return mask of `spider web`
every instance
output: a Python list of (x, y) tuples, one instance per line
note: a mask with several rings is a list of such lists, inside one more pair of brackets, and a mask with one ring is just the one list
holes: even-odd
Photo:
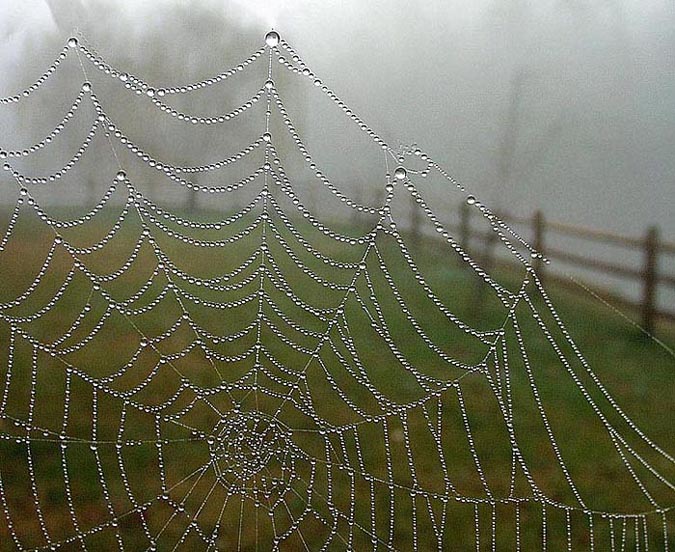
[[(264, 46), (234, 68), (195, 84), (158, 88), (112, 66), (81, 39), (72, 39), (45, 73), (21, 94), (1, 100), (13, 105), (35, 93), (73, 53), (81, 66), (84, 85), (63, 120), (44, 139), (24, 149), (0, 152), (19, 192), (0, 247), (6, 286), (0, 306), (4, 370), (0, 408), (0, 500), (4, 515), (0, 549), (165, 550), (289, 550), (530, 549), (554, 547), (623, 550), (668, 549), (674, 458), (656, 444), (621, 410), (584, 358), (547, 295), (531, 262), (540, 255), (417, 146), (392, 148), (320, 80), (286, 41), (271, 31)], [(383, 157), (377, 204), (355, 201), (319, 168), (294, 124), (277, 87), (277, 67), (305, 80), (334, 104)], [(264, 106), (258, 137), (224, 159), (196, 166), (173, 165), (144, 150), (117, 125), (86, 75), (94, 70), (173, 119), (196, 127), (228, 125)], [(517, 283), (501, 283), (472, 258), (453, 237), (446, 215), (433, 209), (433, 191), (419, 182), (436, 177), (446, 184), (443, 191), (469, 203), (521, 269)], [(72, 219), (51, 212), (39, 199), (39, 189), (56, 185), (99, 149), (108, 150), (119, 165), (111, 174), (97, 174), (109, 184), (92, 210)], [(203, 116), (179, 111), (167, 99), (208, 88), (263, 65), (262, 85), (249, 100), (224, 115)], [(16, 167), (56, 141), (83, 105), (91, 105), (94, 120), (81, 146), (59, 170), (36, 176)], [(439, 289), (426, 261), (438, 256), (484, 287), (495, 314), (486, 327), (477, 300), (464, 312), (452, 308), (464, 280)], [(621, 489), (614, 501), (597, 496), (583, 458), (575, 458), (569, 442), (588, 438)], [(159, 201), (172, 188), (203, 196), (226, 218), (186, 217)], [(420, 248), (409, 235), (404, 214), (411, 203), (433, 239)], [(284, 166), (287, 139), (312, 175), (311, 184), (293, 177)], [(164, 181), (161, 195), (128, 174), (134, 159)], [(576, 396), (580, 418), (559, 419), (555, 407), (565, 393)], [(221, 172), (249, 161), (251, 172), (234, 182)], [(35, 266), (28, 282), (21, 278), (23, 264)], [(215, 185), (194, 179), (216, 173)], [(31, 248), (19, 248), (27, 234)]]

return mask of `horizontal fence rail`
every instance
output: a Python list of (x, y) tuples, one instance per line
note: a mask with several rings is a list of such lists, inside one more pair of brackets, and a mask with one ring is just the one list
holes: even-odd
[[(606, 231), (547, 220), (542, 212), (538, 210), (533, 213), (531, 217), (523, 217), (500, 212), (499, 217), (514, 227), (529, 228), (532, 236), (531, 244), (543, 257), (558, 260), (571, 265), (620, 278), (641, 281), (642, 285), (641, 297), (639, 301), (625, 301), (630, 305), (640, 310), (642, 326), (649, 332), (653, 332), (656, 319), (662, 317), (675, 321), (675, 312), (665, 309), (659, 309), (656, 299), (659, 287), (663, 286), (675, 289), (675, 274), (662, 274), (659, 270), (659, 261), (662, 256), (675, 256), (675, 243), (661, 240), (657, 226), (650, 226), (643, 237), (626, 236)], [(590, 242), (610, 244), (622, 248), (642, 252), (642, 262), (640, 267), (625, 266), (614, 262), (602, 260), (548, 245), (546, 238), (550, 235), (566, 236)], [(459, 223), (450, 227), (458, 234), (462, 247), (468, 250), (476, 239), (482, 242), (484, 249), (484, 263), (491, 266), (494, 262), (494, 245), (497, 240), (496, 233), (489, 231), (483, 231), (472, 228), (471, 219), (473, 210), (469, 204), (460, 204)], [(535, 268), (543, 278), (545, 266), (541, 259), (534, 259)], [(416, 234), (418, 225), (411, 219), (411, 230)]]

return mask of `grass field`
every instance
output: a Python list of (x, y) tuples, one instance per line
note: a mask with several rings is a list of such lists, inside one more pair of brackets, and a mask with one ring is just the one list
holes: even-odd
[[(673, 492), (628, 451), (628, 445), (670, 482), (674, 466), (636, 434), (596, 386), (533, 285), (525, 288), (540, 318), (522, 300), (510, 316), (494, 292), (448, 248), (430, 240), (410, 247), (414, 262), (440, 301), (468, 327), (481, 331), (504, 329), (503, 346), (493, 348), (443, 315), (410, 270), (393, 236), (380, 235), (362, 262), (366, 245), (346, 246), (300, 221), (301, 233), (317, 250), (349, 266), (330, 266), (305, 251), (276, 215), (252, 229), (246, 238), (223, 247), (199, 248), (171, 237), (145, 219), (151, 231), (125, 271), (97, 286), (79, 269), (54, 305), (34, 320), (21, 320), (41, 310), (67, 279), (76, 255), (93, 274), (106, 275), (124, 266), (143, 230), (134, 211), (102, 250), (76, 253), (57, 243), (45, 277), (22, 304), (0, 310), (1, 476), (4, 507), (12, 526), (0, 521), (0, 550), (15, 550), (12, 533), (29, 549), (67, 540), (113, 518), (118, 520), (82, 539), (89, 550), (117, 549), (121, 539), (126, 550), (148, 550), (151, 534), (159, 550), (197, 550), (219, 525), (218, 550), (267, 550), (275, 534), (289, 533), (280, 545), (283, 550), (317, 549), (335, 532), (328, 549), (437, 550), (436, 524), (447, 550), (475, 550), (475, 512), (484, 549), (491, 548), (493, 515), (498, 549), (542, 549), (542, 515), (549, 549), (589, 549), (591, 537), (596, 550), (637, 548), (664, 549), (661, 514), (638, 515), (673, 505)], [(590, 365), (620, 406), (655, 443), (672, 452), (675, 397), (672, 390), (674, 360), (665, 350), (596, 301), (552, 282), (550, 291), (555, 308)], [(6, 303), (28, 290), (51, 248), (55, 234), (26, 207), (0, 259), (0, 302)], [(533, 491), (520, 469), (512, 479), (512, 447), (502, 408), (509, 409), (520, 452), (540, 492), (552, 501), (570, 506), (571, 536), (566, 535), (566, 510), (531, 500)], [(84, 248), (103, 238), (113, 225), (112, 215), (102, 214), (84, 227), (59, 230), (65, 242)], [(390, 281), (422, 330), (448, 356), (469, 367), (485, 363), (487, 374), (450, 365), (424, 343), (401, 308)], [(169, 221), (166, 226), (205, 241), (232, 236), (252, 222), (254, 214), (218, 230), (185, 229)], [(501, 285), (517, 294), (524, 272), (501, 266), (494, 275)], [(592, 399), (625, 442), (618, 450), (588, 400)], [(178, 274), (213, 280), (252, 258), (251, 263), (234, 277), (207, 285)], [(301, 300), (326, 313), (323, 320), (290, 299), (279, 273)], [(236, 452), (265, 465), (245, 479)], [(110, 299), (123, 302), (143, 288), (143, 293), (132, 303), (107, 315)], [(587, 511), (639, 514), (628, 518), (611, 518), (594, 513), (592, 537)], [(559, 452), (585, 506), (581, 507), (555, 453)], [(58, 344), (56, 355), (32, 346), (29, 339)], [(664, 327), (658, 331), (665, 344), (675, 345), (674, 328)], [(339, 287), (322, 286), (295, 262)], [(158, 262), (153, 246), (167, 254), (161, 270), (152, 278)], [(538, 322), (546, 326), (561, 350), (555, 351)], [(63, 550), (81, 549), (82, 541), (65, 542)], [(264, 427), (269, 441), (250, 440)], [(626, 454), (642, 490), (621, 459)], [(226, 447), (237, 435), (243, 440), (235, 451)], [(266, 272), (260, 273), (264, 232)], [(223, 302), (242, 301), (225, 310), (213, 306)], [(237, 340), (217, 338), (241, 332)], [(483, 502), (491, 494), (497, 506)]]

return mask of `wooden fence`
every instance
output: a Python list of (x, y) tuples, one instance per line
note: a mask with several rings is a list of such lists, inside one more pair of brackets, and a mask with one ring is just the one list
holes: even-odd
[[(662, 241), (656, 226), (649, 227), (643, 237), (631, 237), (600, 230), (547, 220), (541, 211), (535, 211), (531, 217), (520, 217), (499, 212), (499, 217), (520, 232), (522, 228), (529, 228), (531, 237), (531, 245), (546, 258), (556, 259), (571, 265), (625, 279), (638, 280), (642, 282), (642, 292), (640, 301), (624, 301), (640, 310), (642, 325), (649, 333), (653, 332), (656, 319), (660, 317), (675, 320), (675, 311), (659, 308), (657, 301), (657, 292), (660, 287), (667, 287), (675, 290), (675, 275), (663, 274), (659, 271), (659, 261), (662, 256), (675, 256), (675, 243)], [(551, 235), (566, 236), (590, 242), (610, 244), (624, 249), (642, 251), (642, 262), (639, 268), (625, 266), (557, 248), (549, 245), (546, 238)], [(459, 223), (453, 228), (458, 234), (460, 242), (467, 251), (471, 250), (472, 244), (477, 239), (481, 241), (483, 246), (483, 263), (488, 271), (495, 260), (493, 250), (498, 238), (494, 232), (479, 231), (471, 227), (471, 215), (476, 210), (464, 202), (460, 206)], [(545, 265), (541, 259), (534, 259), (535, 267), (540, 277), (545, 278)], [(417, 226), (416, 221), (411, 219), (413, 234)]]

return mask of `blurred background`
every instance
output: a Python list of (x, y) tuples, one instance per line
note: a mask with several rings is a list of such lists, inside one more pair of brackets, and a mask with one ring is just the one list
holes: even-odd
[[(86, 528), (109, 518), (108, 505), (125, 512), (134, 491), (154, 502), (158, 494), (154, 419), (149, 416), (124, 424), (125, 401), (110, 390), (131, 388), (137, 381), (115, 381), (95, 414), (88, 379), (71, 394), (60, 364), (65, 357), (94, 377), (109, 378), (130, 358), (129, 378), (139, 378), (141, 405), (155, 404), (190, 380), (205, 389), (258, 370), (258, 354), (242, 353), (250, 338), (276, 348), (286, 366), (310, 366), (295, 337), (311, 352), (320, 328), (289, 299), (295, 293), (309, 304), (332, 310), (345, 293), (309, 280), (298, 259), (327, 281), (349, 285), (353, 274), (311, 257), (298, 234), (326, 255), (354, 268), (362, 252), (342, 238), (333, 241), (297, 213), (298, 201), (331, 230), (353, 237), (365, 235), (378, 221), (372, 211), (350, 209), (339, 192), (367, 207), (380, 208), (389, 184), (391, 214), (403, 241), (392, 241), (388, 224), (378, 237), (382, 266), (371, 254), (365, 265), (373, 281), (359, 280), (358, 294), (382, 306), (396, 343), (416, 366), (443, 379), (461, 378), (429, 354), (392, 291), (396, 280), (405, 304), (441, 347), (472, 366), (485, 351), (442, 316), (401, 253), (403, 242), (440, 302), (469, 327), (488, 332), (510, 320), (495, 289), (520, 290), (525, 272), (479, 210), (487, 205), (551, 263), (535, 257), (515, 237), (508, 240), (534, 265), (556, 307), (554, 314), (537, 286), (531, 297), (550, 329), (563, 319), (585, 359), (576, 358), (576, 349), (555, 350), (525, 306), (518, 312), (537, 384), (528, 378), (523, 344), (511, 333), (504, 340), (504, 369), (513, 379), (516, 424), (524, 453), (549, 496), (563, 503), (574, 503), (558, 465), (533, 387), (537, 387), (573, 473), (599, 511), (650, 513), (643, 532), (655, 543), (671, 525), (633, 483), (622, 453), (562, 360), (573, 358), (593, 397), (663, 476), (656, 479), (658, 505), (671, 507), (673, 460), (634, 432), (638, 426), (668, 451), (674, 438), (672, 381), (675, 302), (675, 6), (666, 0), (292, 1), (202, 1), (0, 0), (0, 98), (0, 146), (13, 170), (47, 183), (29, 183), (26, 202), (9, 172), (0, 171), (0, 240), (11, 223), (14, 204), (20, 205), (17, 227), (0, 249), (0, 303), (9, 322), (0, 324), (0, 367), (4, 397), (0, 409), (0, 470), (14, 527), (0, 526), (0, 550), (10, 549), (11, 532), (41, 547), (35, 504), (39, 495), (56, 540), (82, 534), (71, 522), (78, 517)], [(378, 390), (404, 405), (423, 394), (360, 305), (351, 303), (344, 318)], [(478, 449), (494, 479), (507, 494), (512, 457), (502, 414), (482, 377), (461, 379)], [(271, 304), (282, 304), (283, 333), (267, 332), (253, 301), (238, 311), (210, 311), (208, 302), (247, 295), (247, 272), (237, 273), (231, 288), (211, 285), (249, 257), (279, 265), (292, 293), (264, 284)], [(206, 240), (234, 235), (255, 216), (261, 178), (226, 193), (197, 193), (178, 182), (177, 173), (201, 188), (231, 185), (264, 173), (288, 176), (293, 191), (271, 184), (269, 200), (280, 206), (267, 224), (220, 249), (172, 239), (182, 234)], [(169, 467), (179, 479), (206, 454), (204, 439), (220, 422), (194, 408), (196, 433), (164, 433)], [(60, 220), (83, 219), (87, 224), (59, 227), (105, 285), (96, 287), (81, 273), (64, 300), (51, 300), (73, 266), (72, 254), (26, 203)], [(298, 53), (279, 48), (291, 67), (273, 60), (274, 99), (270, 119), (273, 166), (261, 170), (268, 66), (263, 36), (273, 27)], [(307, 392), (331, 420), (352, 417), (316, 363)], [(142, 306), (140, 327), (119, 314), (90, 342), (113, 297), (126, 302), (130, 295)], [(449, 457), (466, 496), (484, 496), (469, 456), (458, 450)], [(239, 506), (226, 517), (239, 529), (239, 549), (258, 549), (257, 521), (241, 531), (241, 521), (259, 513)], [(161, 250), (181, 271), (159, 269), (157, 250), (141, 249), (141, 213), (150, 220)], [(406, 524), (417, 507), (396, 497), (400, 549), (411, 549), (415, 533)], [(420, 442), (419, 469), (432, 486), (439, 484), (435, 444)], [(544, 510), (524, 514), (523, 549), (538, 548)], [(368, 446), (373, 466), (408, 469), (404, 448), (387, 460), (382, 449)], [(447, 531), (473, 539), (473, 507), (446, 522)], [(98, 116), (88, 96), (92, 90), (108, 118), (124, 136), (90, 131)], [(358, 515), (391, 508), (388, 494), (375, 507), (367, 485), (357, 490)], [(186, 343), (199, 345), (178, 360), (186, 375), (154, 371)], [(209, 79), (231, 69), (226, 78), (183, 94), (158, 94), (163, 89)], [(122, 528), (139, 550), (148, 545), (139, 519), (129, 517)], [(637, 424), (628, 425), (586, 370), (588, 365)], [(291, 409), (280, 417), (289, 427), (318, 434), (312, 423)], [(470, 253), (473, 265), (437, 234), (436, 219)], [(168, 500), (148, 514), (158, 528), (177, 511)], [(262, 330), (232, 341), (199, 335), (235, 335), (250, 317)], [(65, 48), (67, 55), (42, 86), (23, 95)], [(390, 156), (347, 115), (354, 113), (393, 150)], [(276, 402), (256, 396), (240, 409), (275, 412)], [(67, 466), (73, 467), (77, 515), (62, 484)], [(155, 303), (168, 290), (195, 298), (187, 311), (182, 302)], [(550, 529), (551, 543), (567, 542), (562, 511)], [(588, 549), (587, 519), (576, 519), (574, 543)], [(81, 315), (82, 350), (63, 341)], [(227, 361), (224, 379), (212, 373), (212, 345)], [(31, 335), (61, 351), (53, 356), (26, 345)], [(173, 523), (164, 537), (172, 546), (190, 532)], [(33, 289), (51, 246), (57, 251), (41, 286)], [(412, 187), (390, 177), (398, 163), (405, 164)], [(180, 328), (156, 349), (147, 348), (168, 326)], [(426, 413), (407, 432), (414, 437), (427, 434)], [(199, 167), (220, 162), (248, 148), (251, 153), (204, 172)], [(137, 77), (158, 92), (152, 98), (131, 86)], [(325, 355), (329, 374), (340, 374), (345, 364)], [(595, 549), (610, 549), (611, 519)], [(172, 181), (149, 160), (178, 167)], [(111, 530), (101, 537), (97, 550), (115, 549)], [(116, 234), (104, 247), (88, 252), (112, 227)], [(427, 155), (452, 177), (427, 170)], [(76, 156), (76, 162), (52, 182), (46, 179)], [(221, 549), (234, 549), (231, 530), (223, 533)], [(101, 495), (101, 481), (111, 481), (113, 499)], [(170, 272), (186, 276), (179, 286), (167, 285)], [(225, 413), (240, 404), (220, 393)], [(260, 388), (286, 384), (287, 371)], [(196, 116), (194, 121), (169, 116), (166, 109)], [(464, 438), (464, 426), (457, 426), (448, 443)], [(65, 47), (70, 36), (77, 36), (84, 49)], [(294, 244), (296, 257), (280, 246), (282, 238)], [(334, 486), (351, 502), (349, 483)], [(404, 428), (392, 430), (392, 440), (403, 443)], [(45, 148), (30, 148), (58, 129)], [(93, 461), (101, 451), (107, 477)], [(61, 419), (73, 440), (62, 443)], [(226, 124), (204, 122), (231, 113)], [(382, 435), (358, 438), (376, 446)], [(643, 550), (636, 520), (634, 545)], [(438, 218), (426, 217), (420, 197)], [(248, 209), (230, 225), (220, 221)], [(115, 454), (124, 447), (126, 469)], [(349, 380), (347, 396), (361, 389)], [(217, 511), (202, 524), (211, 530)], [(44, 444), (33, 429), (44, 427)], [(292, 233), (281, 213), (300, 231)], [(125, 220), (123, 206), (135, 205)], [(559, 327), (554, 338), (569, 339)], [(447, 409), (448, 421), (462, 419)]]
[[(644, 273), (656, 268), (655, 310), (673, 312), (675, 257), (666, 245), (650, 260), (656, 242), (675, 242), (675, 6), (667, 0), (443, 1), (276, 1), (162, 1), (2, 0), (0, 63), (2, 94), (13, 94), (34, 81), (74, 32), (80, 31), (106, 60), (149, 81), (168, 85), (206, 78), (236, 64), (261, 45), (265, 31), (274, 26), (296, 49), (311, 68), (391, 146), (418, 144), (491, 209), (500, 211), (529, 241), (551, 251), (553, 273), (574, 273), (599, 288), (641, 304), (647, 294)], [(323, 166), (334, 167), (345, 190), (354, 198), (375, 203), (381, 187), (366, 184), (381, 177), (382, 163), (360, 156), (346, 130), (332, 119), (319, 93), (288, 78), (285, 101), (292, 104), (293, 120), (307, 142), (321, 148)], [(0, 121), (3, 147), (29, 143), (61, 119), (83, 78), (74, 57), (49, 85), (51, 91), (3, 111)], [(175, 137), (164, 150), (178, 163), (222, 146), (210, 136), (180, 138), (167, 121), (151, 122)], [(228, 109), (255, 92), (265, 69), (249, 82), (182, 101), (185, 108), (221, 102)], [(134, 115), (123, 122), (131, 135), (149, 123)], [(143, 143), (159, 149), (162, 136), (145, 134)], [(593, 268), (576, 254), (597, 262)], [(117, 118), (123, 119), (128, 110), (124, 104)], [(650, 330), (654, 324), (637, 312)], [(72, 135), (73, 148), (82, 139)], [(648, 237), (651, 226), (659, 232)]]

